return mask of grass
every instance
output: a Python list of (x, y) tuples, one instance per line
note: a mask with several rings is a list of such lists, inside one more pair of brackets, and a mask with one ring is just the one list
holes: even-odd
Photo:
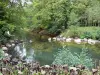
[(77, 29), (81, 31), (88, 31), (92, 32), (96, 30), (100, 29), (100, 27), (78, 27)]
[[(95, 38), (98, 34), (97, 32), (100, 31), (100, 27), (92, 27), (94, 26), (90, 27), (81, 27), (75, 26), (71, 26), (71, 28), (70, 26), (68, 30), (67, 28), (64, 32), (63, 31), (61, 35), (65, 36), (63, 37), (69, 37), (67, 36), (74, 37), (80, 37), (80, 38), (88, 36), (89, 38), (91, 36), (94, 40)], [(85, 34), (85, 32), (88, 32), (88, 34)]]

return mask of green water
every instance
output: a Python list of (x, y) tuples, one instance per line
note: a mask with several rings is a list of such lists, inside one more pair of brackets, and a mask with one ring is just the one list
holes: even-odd
[(100, 57), (100, 49), (99, 51), (100, 47), (99, 45), (100, 45), (100, 44), (95, 45), (82, 44), (80, 45), (74, 43), (70, 43), (56, 42), (49, 42), (46, 40), (41, 39), (43, 40), (37, 40), (37, 38), (33, 38), (33, 43), (25, 45), (27, 46), (27, 54), (29, 54), (30, 55), (32, 51), (28, 51), (30, 50), (28, 49), (33, 48), (31, 50), (33, 49), (34, 51), (34, 59), (40, 62), (41, 65), (48, 64), (52, 64), (52, 62), (53, 62), (55, 58), (54, 55), (56, 55), (59, 50), (59, 48), (62, 48), (62, 46), (67, 46), (73, 54), (74, 53), (77, 52), (75, 53), (80, 53), (83, 47), (89, 48), (88, 49), (89, 51), (88, 52), (90, 56), (94, 59), (98, 59), (99, 61)]

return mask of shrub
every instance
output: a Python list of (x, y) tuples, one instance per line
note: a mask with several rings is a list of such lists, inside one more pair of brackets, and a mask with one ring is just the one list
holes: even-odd
[(97, 40), (100, 40), (100, 30), (97, 30), (96, 33), (97, 34), (96, 37)]
[(84, 32), (83, 34), (85, 38), (92, 38), (92, 34), (89, 32)]
[(69, 30), (70, 28), (70, 33), (69, 31), (70, 35), (68, 36), (74, 37), (78, 37), (79, 36), (79, 32), (77, 28), (79, 27), (77, 26), (70, 26)]
[(55, 61), (54, 59), (53, 64), (64, 65), (64, 64), (68, 64), (69, 66), (74, 65), (82, 64), (83, 65), (90, 68), (93, 66), (92, 60), (89, 56), (87, 52), (87, 49), (85, 48), (86, 49), (82, 48), (82, 52), (79, 54), (76, 53), (72, 54), (68, 48), (65, 47), (61, 49), (60, 50), (57, 54), (56, 56), (55, 54)]

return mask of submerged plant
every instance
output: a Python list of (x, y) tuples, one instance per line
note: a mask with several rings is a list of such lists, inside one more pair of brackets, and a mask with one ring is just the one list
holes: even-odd
[(2, 49), (0, 49), (0, 59), (2, 59), (4, 57), (4, 53)]
[(76, 53), (72, 54), (68, 48), (64, 47), (62, 49), (61, 48), (57, 54), (56, 56), (55, 54), (55, 61), (54, 59), (53, 64), (63, 65), (64, 64), (68, 64), (69, 66), (74, 65), (82, 64), (83, 65), (90, 68), (93, 66), (92, 58), (90, 57), (87, 51), (89, 51), (85, 48), (82, 48), (82, 52), (80, 54)]

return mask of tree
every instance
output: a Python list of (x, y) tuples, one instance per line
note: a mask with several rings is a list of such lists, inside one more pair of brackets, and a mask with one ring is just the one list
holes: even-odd
[(100, 7), (99, 9), (100, 5), (100, 1), (96, 0), (95, 1), (93, 0), (90, 2), (90, 4), (87, 9), (86, 12), (88, 20), (88, 23), (92, 26), (99, 26), (100, 20), (100, 16), (99, 18), (100, 14)]
[(70, 5), (69, 0), (58, 0), (60, 1), (56, 0), (52, 0), (48, 1), (49, 0), (44, 0), (38, 1), (40, 0), (34, 0), (33, 5), (34, 13), (33, 20), (34, 26), (41, 27), (47, 30), (51, 33), (57, 34), (56, 33), (58, 32), (56, 31), (62, 30), (63, 25), (65, 28), (67, 28), (68, 17), (69, 11), (69, 7)]
[(72, 0), (71, 2), (70, 9), (69, 22), (68, 21), (69, 26), (72, 25), (82, 26), (86, 26), (87, 24), (87, 15), (85, 13), (86, 10), (89, 5), (89, 1), (91, 0)]
[(1, 32), (0, 37), (0, 42), (4, 42), (5, 40), (5, 42), (11, 38), (10, 36), (6, 34), (8, 31), (12, 34), (17, 35), (18, 34), (19, 35), (23, 33), (25, 28), (27, 27), (26, 20), (25, 12), (24, 11), (24, 7), (21, 2), (21, 0), (16, 0), (17, 2), (12, 1), (8, 0), (2, 1), (4, 0), (1, 0), (0, 3), (0, 12), (1, 10), (0, 15), (0, 34)]
[(7, 33), (5, 32), (9, 30), (9, 27), (7, 22), (6, 11), (5, 12), (6, 3), (5, 3), (1, 1), (0, 2), (0, 43), (7, 40), (7, 37), (10, 37), (4, 33)]

